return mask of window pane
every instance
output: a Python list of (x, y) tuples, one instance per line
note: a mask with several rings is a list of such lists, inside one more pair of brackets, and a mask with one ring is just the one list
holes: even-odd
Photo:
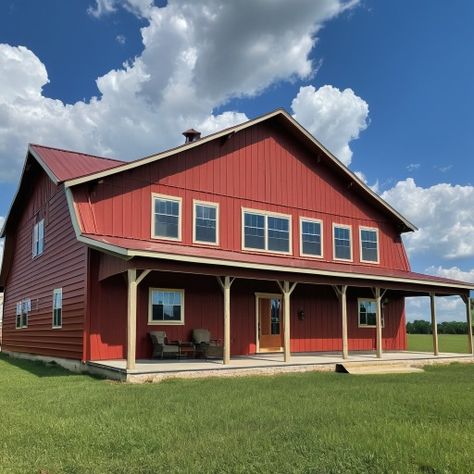
[(349, 228), (335, 227), (334, 230), (335, 257), (335, 258), (342, 259), (351, 260), (351, 253), (350, 232)]
[(195, 232), (195, 236), (197, 241), (213, 243), (216, 243), (217, 240), (216, 235), (216, 222), (217, 210), (215, 206), (196, 205), (195, 209), (196, 213), (196, 219), (195, 223), (196, 227)]
[(321, 249), (321, 227), (320, 223), (316, 222), (306, 221), (302, 221), (301, 227), (302, 237), (302, 253), (306, 254), (319, 256), (322, 254)]
[(246, 213), (244, 215), (244, 245), (246, 248), (265, 249), (264, 225), (265, 219), (263, 215)]
[(359, 302), (359, 325), (376, 326), (376, 302), (367, 300), (363, 300)]
[(179, 203), (178, 201), (156, 198), (155, 201), (155, 236), (171, 238), (179, 238)]
[(153, 321), (182, 321), (182, 293), (179, 291), (153, 291), (151, 299), (152, 305), (152, 312), (151, 317)]
[(285, 218), (280, 218), (269, 216), (268, 219), (268, 250), (287, 252), (289, 251), (289, 219)]
[(362, 260), (368, 261), (377, 262), (378, 258), (378, 253), (377, 249), (378, 245), (377, 238), (377, 232), (373, 230), (361, 230), (361, 240), (362, 256)]

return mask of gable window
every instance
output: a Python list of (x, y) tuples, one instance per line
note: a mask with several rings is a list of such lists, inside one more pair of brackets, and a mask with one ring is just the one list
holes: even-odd
[[(359, 327), (376, 327), (376, 299), (358, 299), (358, 323)], [(382, 327), (384, 327), (384, 323), (383, 312), (382, 315)]]
[(158, 195), (153, 195), (153, 238), (158, 238), (172, 240), (181, 240), (181, 198)]
[(180, 325), (184, 324), (184, 290), (180, 289), (172, 289), (150, 288), (149, 293), (149, 324), (175, 324)]
[(218, 245), (218, 204), (196, 201), (194, 201), (194, 242), (199, 243), (211, 244)]
[(300, 218), (300, 253), (304, 256), (312, 256), (321, 257), (323, 256), (322, 249), (322, 221), (304, 218)]
[(291, 221), (289, 216), (270, 213), (265, 213), (257, 211), (243, 210), (243, 248), (248, 250), (253, 249), (272, 252), (285, 253), (290, 253), (290, 249), (291, 245), (290, 236)]
[(22, 328), (26, 328), (28, 325), (28, 313), (31, 312), (31, 299), (26, 299), (16, 304), (16, 329)]
[(333, 224), (333, 238), (334, 260), (341, 260), (352, 261), (351, 226), (337, 224)]
[(44, 249), (44, 218), (35, 223), (33, 230), (32, 249), (32, 253), (33, 257), (39, 256), (43, 253)]
[(361, 262), (379, 263), (378, 236), (378, 229), (370, 228), (360, 227), (360, 240)]
[(62, 328), (62, 288), (57, 288), (59, 289), (54, 289), (53, 294), (53, 317), (52, 328)]

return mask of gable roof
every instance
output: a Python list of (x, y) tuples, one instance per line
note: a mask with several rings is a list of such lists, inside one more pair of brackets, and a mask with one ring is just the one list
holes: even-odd
[(402, 232), (414, 231), (418, 228), (409, 221), (385, 201), (350, 170), (290, 115), (284, 109), (278, 109), (274, 111), (243, 123), (220, 131), (197, 140), (174, 148), (133, 161), (124, 163), (114, 167), (71, 179), (65, 181), (65, 186), (70, 187), (80, 184), (109, 176), (149, 164), (165, 158), (171, 157), (180, 153), (203, 145), (208, 142), (230, 136), (243, 130), (265, 121), (276, 120), (286, 129), (302, 140), (317, 153), (322, 151), (330, 164), (343, 175), (374, 203), (394, 219), (400, 226)]

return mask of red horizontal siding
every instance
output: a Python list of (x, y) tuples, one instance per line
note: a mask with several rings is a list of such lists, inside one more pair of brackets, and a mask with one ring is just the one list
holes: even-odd
[[(29, 195), (24, 197), (23, 209), (16, 224), (16, 232), (11, 227), (7, 236), (8, 245), (13, 245), (14, 258), (8, 276), (5, 293), (3, 332), (3, 346), (5, 350), (58, 357), (77, 359), (83, 359), (83, 324), (85, 308), (86, 248), (77, 241), (70, 219), (63, 187), (55, 187), (45, 173), (41, 171)], [(45, 216), (45, 245), (43, 254), (32, 259), (32, 231), (34, 223), (34, 214), (39, 211)], [(63, 288), (63, 323), (61, 329), (52, 329), (52, 300), (54, 288)], [(28, 328), (16, 329), (15, 315), (17, 302), (28, 298), (32, 301), (32, 310), (28, 318)]]

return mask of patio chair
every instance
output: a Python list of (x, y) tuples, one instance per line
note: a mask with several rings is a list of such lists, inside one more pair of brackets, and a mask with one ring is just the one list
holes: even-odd
[(196, 349), (196, 353), (201, 355), (206, 358), (223, 358), (223, 347), (221, 341), (217, 340), (212, 340), (210, 331), (206, 329), (194, 329), (192, 336)]
[(149, 333), (153, 346), (153, 351), (152, 358), (160, 358), (162, 359), (166, 356), (175, 357), (179, 357), (180, 353), (180, 348), (178, 344), (168, 344), (167, 341), (166, 332), (162, 331), (154, 331)]

